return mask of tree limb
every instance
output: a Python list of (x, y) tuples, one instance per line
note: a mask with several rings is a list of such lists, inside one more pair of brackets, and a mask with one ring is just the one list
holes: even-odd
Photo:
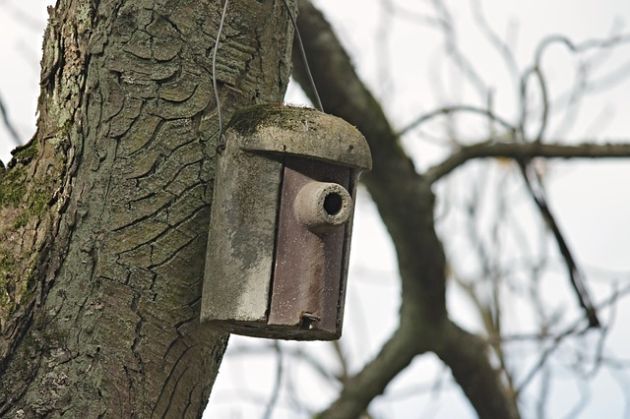
[(630, 158), (630, 143), (607, 143), (585, 142), (578, 144), (561, 144), (557, 142), (547, 143), (502, 143), (487, 141), (463, 147), (438, 164), (428, 169), (424, 174), (431, 183), (435, 182), (470, 160), (482, 158), (509, 158), (517, 160), (537, 157), (569, 159), (574, 158)]
[[(451, 368), (452, 374), (474, 407), (480, 418), (499, 418), (518, 417), (517, 408), (514, 397), (497, 397), (505, 392), (498, 373), (490, 363), (488, 355), (488, 347), (481, 338), (465, 331), (450, 320), (445, 325), (441, 341), (437, 346), (435, 350), (436, 355)], [(503, 412), (503, 416), (496, 416), (498, 412)]]
[(542, 179), (531, 169), (531, 165), (522, 160), (519, 160), (519, 167), (529, 193), (548, 227), (551, 231), (567, 268), (571, 285), (583, 310), (589, 322), (589, 327), (600, 327), (601, 324), (581, 272), (564, 236), (560, 229), (559, 225), (547, 202), (546, 195), (542, 183)]
[(357, 418), (364, 412), (371, 401), (377, 396), (383, 393), (386, 387), (397, 374), (407, 367), (418, 353), (416, 346), (418, 340), (412, 327), (404, 329), (401, 326), (385, 344), (375, 359), (370, 362), (355, 376), (350, 379), (344, 386), (341, 394), (337, 400), (316, 418), (321, 419)]
[[(454, 327), (447, 317), (445, 301), (445, 259), (443, 247), (436, 234), (434, 223), (434, 198), (430, 182), (416, 171), (412, 162), (398, 143), (398, 137), (390, 125), (380, 105), (355, 73), (348, 56), (323, 16), (309, 1), (300, 0), (298, 24), (316, 85), (325, 109), (355, 125), (366, 137), (373, 154), (373, 171), (364, 176), (363, 180), (376, 204), (396, 248), (402, 285), (402, 303), (399, 328), (382, 350), (380, 355), (345, 385), (337, 401), (324, 413), (325, 417), (353, 418), (365, 411), (368, 405), (401, 370), (405, 368), (414, 356), (430, 350), (444, 354), (445, 362), (462, 362), (456, 365), (458, 382), (465, 388), (474, 388), (479, 377), (494, 379), (494, 383), (486, 388), (486, 397), (474, 397), (469, 400), (482, 418), (518, 418), (510, 396), (489, 361), (478, 362), (486, 350), (480, 350), (481, 355), (459, 359), (447, 356), (458, 351), (449, 345), (456, 344), (472, 348), (487, 348), (487, 344), (470, 334), (461, 333), (454, 335)], [(301, 57), (293, 52), (294, 76), (309, 96), (313, 97)], [(494, 401), (487, 406), (481, 405), (490, 399)]]

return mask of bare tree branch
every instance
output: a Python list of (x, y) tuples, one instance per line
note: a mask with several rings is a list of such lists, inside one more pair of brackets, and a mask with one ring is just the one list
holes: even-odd
[(580, 158), (592, 159), (599, 158), (630, 158), (630, 142), (626, 143), (615, 142), (603, 143), (587, 141), (577, 144), (561, 144), (557, 141), (546, 143), (508, 143), (488, 141), (463, 147), (452, 154), (444, 160), (426, 171), (425, 175), (430, 182), (435, 182), (470, 160), (482, 158), (508, 158), (518, 160), (536, 158), (536, 157), (565, 159)]
[[(541, 334), (513, 334), (501, 336), (501, 340), (505, 343), (514, 343), (528, 341), (536, 341), (555, 340), (563, 336), (570, 336), (579, 332), (586, 330), (584, 327), (584, 319), (580, 317), (571, 323), (570, 325), (563, 329), (554, 333), (552, 331), (548, 330)], [(618, 290), (613, 291), (610, 296), (598, 303), (596, 307), (599, 311), (609, 307), (612, 307), (622, 299), (630, 295), (630, 285)]]
[(9, 133), (14, 145), (18, 146), (22, 144), (20, 137), (10, 119), (8, 115), (8, 112), (1, 96), (0, 97), (0, 115), (6, 128)]
[[(436, 355), (446, 363), (451, 369), (454, 377), (474, 407), (480, 418), (496, 418), (496, 412), (503, 412), (504, 417), (518, 417), (515, 394), (503, 394), (501, 398), (496, 396), (504, 392), (498, 372), (491, 365), (488, 356), (488, 347), (478, 336), (468, 333), (449, 320), (445, 325), (442, 339), (435, 349)], [(474, 380), (469, 379), (474, 376)]]
[(488, 22), (483, 12), (483, 8), (480, 0), (472, 0), (473, 15), (476, 21), (478, 26), (488, 41), (500, 54), (510, 74), (515, 81), (517, 81), (519, 77), (518, 65), (513, 52), (507, 43), (502, 40), (499, 36), (492, 28)]
[(470, 82), (472, 86), (476, 89), (481, 98), (485, 99), (488, 94), (488, 86), (473, 64), (468, 58), (460, 49), (458, 43), (456, 30), (451, 13), (443, 0), (432, 0), (435, 10), (441, 21), (445, 39), (445, 48), (447, 53), (457, 67)]
[(411, 130), (417, 128), (424, 123), (439, 116), (447, 116), (451, 114), (463, 112), (477, 114), (497, 123), (505, 128), (509, 132), (513, 132), (516, 130), (515, 126), (503, 118), (497, 115), (489, 109), (482, 108), (470, 105), (454, 105), (440, 108), (420, 115), (408, 124), (397, 133), (398, 136), (402, 136)]
[(534, 170), (527, 160), (518, 160), (520, 169), (530, 195), (533, 199), (543, 218), (553, 235), (566, 265), (571, 285), (583, 310), (589, 322), (589, 327), (600, 327), (600, 322), (595, 308), (585, 283), (583, 275), (572, 253), (556, 219), (547, 202), (546, 195), (542, 183), (542, 179), (536, 173), (531, 174)]
[(349, 379), (337, 400), (317, 417), (320, 419), (357, 418), (364, 412), (371, 401), (377, 396), (382, 394), (388, 384), (396, 375), (410, 364), (413, 359), (419, 352), (417, 346), (418, 341), (413, 329), (409, 327), (404, 328), (400, 327), (382, 348), (377, 357), (366, 365), (359, 374)]
[(529, 99), (528, 98), (528, 85), (529, 77), (533, 75), (538, 81), (541, 97), (541, 105), (542, 109), (540, 119), (539, 129), (533, 141), (541, 142), (545, 133), (549, 119), (549, 97), (547, 83), (542, 70), (540, 66), (536, 66), (527, 70), (522, 76), (520, 92), (521, 96), (521, 114), (519, 127), (519, 131), (521, 134), (521, 140), (525, 142), (528, 136), (525, 131), (527, 123)]
[(438, 17), (427, 14), (420, 13), (399, 5), (391, 0), (381, 0), (381, 3), (387, 12), (399, 18), (417, 23), (423, 26), (434, 27), (440, 27), (445, 24), (444, 20)]
[(272, 418), (273, 411), (278, 401), (279, 396), (282, 384), (283, 368), (283, 356), (282, 349), (278, 341), (274, 341), (273, 346), (276, 353), (276, 363), (277, 363), (275, 380), (271, 395), (265, 409), (265, 411), (262, 417), (264, 419), (268, 419)]
[(32, 31), (37, 33), (41, 33), (45, 26), (45, 22), (35, 18), (31, 15), (25, 12), (12, 1), (2, 0), (0, 4), (6, 13), (10, 14), (15, 20), (19, 22), (25, 27)]
[(563, 35), (555, 34), (545, 37), (539, 44), (535, 54), (535, 62), (534, 66), (539, 66), (542, 60), (544, 54), (549, 47), (555, 44), (559, 44), (563, 45), (573, 53), (579, 53), (594, 49), (602, 49), (614, 47), (621, 44), (630, 43), (630, 34), (619, 34), (614, 36), (601, 39), (590, 39), (580, 43), (576, 43), (569, 38)]
[(348, 380), (349, 374), (349, 369), (347, 360), (340, 342), (339, 340), (335, 340), (330, 343), (334, 352), (339, 363), (339, 371), (338, 375), (340, 382), (344, 383)]
[[(319, 359), (298, 348), (292, 348), (283, 348), (283, 354), (296, 359), (305, 363), (309, 366), (325, 381), (333, 383), (337, 382), (338, 378), (324, 365), (320, 361)], [(278, 353), (273, 345), (254, 346), (246, 345), (242, 345), (231, 349), (225, 355), (231, 357), (244, 355), (243, 356), (267, 353), (268, 352)]]
[(571, 409), (562, 419), (575, 419), (580, 417), (580, 413), (582, 413), (587, 406), (590, 399), (591, 399), (592, 395), (589, 387), (585, 380), (578, 380), (578, 386), (580, 395), (576, 403)]
[[(326, 21), (310, 2), (303, 0), (299, 3), (300, 13), (298, 24), (301, 31), (311, 67), (325, 109), (357, 126), (369, 142), (373, 157), (373, 170), (363, 178), (396, 247), (402, 284), (402, 303), (399, 327), (378, 357), (345, 385), (337, 401), (325, 412), (325, 416), (337, 418), (355, 418), (365, 410), (373, 397), (381, 393), (389, 382), (417, 355), (429, 350), (434, 351), (450, 366), (460, 386), (465, 390), (478, 414), (483, 418), (519, 418), (511, 397), (487, 357), (487, 342), (465, 332), (448, 320), (445, 303), (445, 255), (434, 226), (434, 199), (430, 183), (416, 172), (410, 159), (398, 144), (396, 134), (392, 129), (381, 107), (355, 73), (349, 58)], [(300, 57), (294, 54), (294, 76), (308, 94), (312, 95)]]
[[(546, 37), (538, 46), (535, 56), (534, 64), (525, 71), (521, 79), (520, 96), (521, 115), (519, 124), (520, 142), (528, 142), (528, 136), (526, 130), (528, 123), (528, 107), (530, 103), (528, 96), (528, 82), (531, 75), (537, 78), (540, 90), (541, 100), (541, 110), (539, 129), (534, 139), (536, 143), (542, 143), (549, 120), (550, 110), (550, 101), (547, 84), (542, 68), (542, 58), (544, 53), (549, 46), (559, 42), (564, 45), (575, 54), (592, 49), (602, 51), (630, 41), (630, 36), (622, 34), (599, 40), (590, 40), (580, 44), (576, 44), (566, 37), (557, 35)], [(600, 323), (582, 274), (555, 217), (552, 212), (547, 200), (542, 178), (530, 164), (530, 158), (518, 159), (518, 164), (529, 193), (540, 212), (543, 219), (551, 231), (566, 265), (571, 285), (580, 305), (588, 318), (590, 327), (599, 327)], [(584, 88), (581, 84), (577, 86), (578, 98), (582, 97)], [(583, 77), (585, 83), (587, 78), (586, 74), (587, 70), (583, 68)]]

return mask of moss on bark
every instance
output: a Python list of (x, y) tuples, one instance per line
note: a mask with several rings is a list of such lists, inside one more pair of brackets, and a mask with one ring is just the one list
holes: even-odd
[[(14, 163), (0, 177), (0, 253), (6, 249), (5, 274), (0, 292), (2, 327), (0, 335), (0, 417), (68, 416), (73, 417), (201, 417), (226, 343), (226, 336), (198, 323), (199, 302), (214, 165), (214, 147), (218, 129), (211, 82), (211, 55), (222, 5), (215, 1), (170, 0), (160, 2), (105, 0), (98, 2), (62, 0), (51, 10), (51, 19), (45, 36), (37, 133), (32, 144), (16, 152)], [(291, 30), (282, 0), (258, 3), (231, 1), (215, 74), (226, 119), (236, 109), (258, 103), (280, 101), (289, 78)], [(19, 299), (10, 295), (21, 292)]]

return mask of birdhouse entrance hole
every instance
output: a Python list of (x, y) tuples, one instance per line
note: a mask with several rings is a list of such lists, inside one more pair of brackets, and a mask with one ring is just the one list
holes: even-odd
[(323, 205), (325, 210), (329, 215), (333, 216), (339, 213), (342, 207), (343, 201), (341, 195), (335, 192), (327, 194), (324, 200), (324, 204)]

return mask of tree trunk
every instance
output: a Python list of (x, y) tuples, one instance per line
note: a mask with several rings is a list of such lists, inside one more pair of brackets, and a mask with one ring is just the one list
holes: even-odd
[[(52, 12), (45, 36), (37, 133), (29, 145), (17, 151), (9, 168), (0, 172), (0, 417), (21, 418), (46, 417), (201, 417), (228, 338), (198, 323), (198, 317), (215, 158), (215, 147), (219, 134), (212, 80), (212, 56), (223, 3), (209, 0), (104, 0), (98, 1), (60, 0)], [(292, 29), (282, 0), (230, 1), (217, 55), (216, 74), (225, 122), (236, 108), (256, 103), (281, 101), (289, 76)]]

